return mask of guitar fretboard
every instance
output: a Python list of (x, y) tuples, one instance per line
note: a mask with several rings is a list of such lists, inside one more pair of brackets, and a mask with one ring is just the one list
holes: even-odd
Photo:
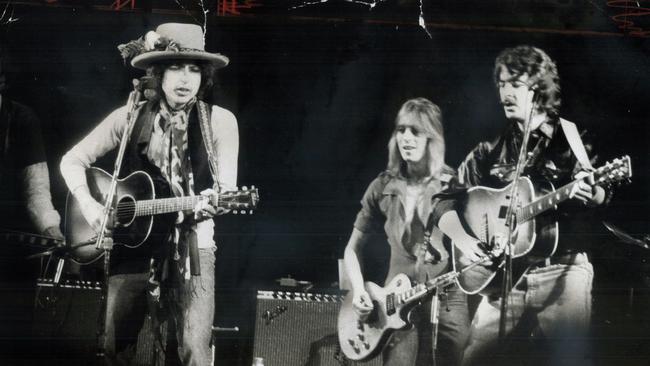
[(160, 199), (137, 201), (135, 205), (135, 216), (141, 216), (154, 215), (177, 212), (180, 211), (192, 210), (201, 199), (206, 199), (202, 196), (188, 196), (184, 197), (176, 197)]
[(418, 284), (405, 291), (398, 293), (392, 293), (387, 296), (386, 300), (387, 312), (390, 313), (395, 311), (395, 302), (400, 305), (401, 305), (418, 300), (436, 288), (449, 286), (464, 272), (469, 270), (476, 266), (480, 265), (484, 262), (491, 260), (494, 256), (490, 256), (488, 255), (462, 269), (461, 271), (449, 272), (429, 280), (424, 283)]
[(423, 296), (427, 294), (431, 291), (438, 287), (443, 287), (452, 284), (458, 275), (458, 272), (449, 272), (445, 274), (440, 276), (439, 276), (424, 283), (420, 283), (401, 293), (395, 294), (395, 298), (399, 304), (405, 304), (419, 299)]
[[(551, 192), (528, 204), (518, 209), (515, 213), (517, 222), (525, 222), (546, 211), (557, 206), (560, 203), (568, 199), (575, 185), (579, 184), (580, 180), (574, 180), (574, 181), (556, 190)], [(620, 182), (630, 178), (632, 176), (630, 159), (628, 155), (619, 159), (615, 159), (601, 167), (592, 173), (596, 185), (608, 184), (614, 182)]]
[[(200, 200), (208, 199), (204, 196), (186, 196), (184, 197), (175, 197), (159, 199), (137, 201), (137, 202), (130, 201), (122, 202), (118, 207), (118, 216), (124, 216), (128, 217), (133, 216), (147, 216), (156, 215), (188, 210), (192, 210)], [(220, 197), (217, 204), (220, 208), (224, 202)]]
[(200, 201), (207, 201), (213, 206), (233, 210), (234, 214), (239, 212), (237, 210), (252, 210), (256, 205), (258, 198), (257, 191), (254, 187), (252, 190), (248, 190), (233, 192), (229, 192), (219, 195), (218, 199), (214, 196), (207, 196), (199, 195), (156, 199), (136, 201), (124, 199), (119, 202), (117, 209), (117, 217), (122, 222), (127, 222), (134, 217), (149, 216), (193, 210)]
[(573, 188), (579, 181), (575, 181), (555, 191), (549, 193), (545, 195), (525, 206), (517, 210), (516, 213), (517, 222), (525, 222), (546, 211), (553, 208), (570, 197), (571, 192)]
[(427, 293), (426, 286), (423, 284), (419, 284), (413, 287), (412, 287), (406, 291), (399, 293), (395, 294), (395, 297), (399, 305), (400, 304), (404, 304), (408, 302), (413, 301), (419, 298)]

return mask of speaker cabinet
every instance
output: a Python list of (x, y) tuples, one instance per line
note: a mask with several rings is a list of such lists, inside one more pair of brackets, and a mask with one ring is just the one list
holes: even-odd
[(36, 303), (34, 315), (34, 335), (42, 344), (42, 350), (48, 354), (65, 359), (92, 359), (98, 350), (98, 322), (100, 318), (101, 298), (101, 283), (85, 281), (64, 281), (56, 285), (50, 280), (40, 279), (37, 285)]
[(257, 296), (253, 357), (263, 357), (265, 366), (329, 366), (352, 365), (381, 365), (381, 356), (364, 362), (353, 362), (345, 357), (339, 347), (336, 327), (338, 314), (342, 299), (341, 295), (272, 291), (258, 291)]
[[(93, 360), (97, 359), (98, 343), (99, 320), (103, 318), (101, 297), (102, 293), (101, 283), (97, 282), (71, 280), (55, 285), (51, 279), (39, 279), (37, 286), (37, 299), (34, 316), (33, 335), (36, 342), (40, 344), (39, 350), (42, 354), (70, 364), (88, 365)], [(146, 316), (142, 327), (139, 333), (134, 358), (130, 364), (137, 366), (164, 365), (164, 353), (155, 346), (152, 317)], [(161, 332), (165, 335), (167, 324), (163, 324)]]

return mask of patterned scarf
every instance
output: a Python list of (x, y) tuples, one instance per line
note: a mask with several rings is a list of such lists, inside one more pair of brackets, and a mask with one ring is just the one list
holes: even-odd
[[(163, 133), (161, 138), (152, 138), (147, 154), (149, 160), (160, 169), (163, 176), (170, 185), (174, 196), (179, 197), (194, 194), (194, 184), (188, 147), (188, 131), (189, 115), (196, 102), (194, 97), (182, 110), (172, 110), (163, 98), (160, 103), (158, 126), (154, 126), (154, 133), (157, 129)], [(175, 225), (172, 241), (174, 246), (173, 257), (179, 267), (181, 274), (185, 275), (189, 266), (181, 259), (187, 259), (186, 252), (188, 240), (192, 240), (192, 230), (188, 225), (184, 225), (185, 218), (182, 212), (179, 212)]]
[[(193, 183), (190, 178), (191, 174), (191, 166), (189, 165), (188, 144), (188, 135), (187, 130), (189, 119), (189, 114), (197, 99), (192, 99), (182, 110), (172, 110), (164, 100), (161, 100), (159, 114), (160, 116), (159, 125), (163, 132), (163, 138), (158, 143), (154, 142), (151, 144), (147, 154), (150, 161), (161, 169), (163, 177), (170, 183), (174, 195), (178, 197), (184, 196), (186, 193), (193, 192)], [(186, 187), (182, 184), (187, 183)]]

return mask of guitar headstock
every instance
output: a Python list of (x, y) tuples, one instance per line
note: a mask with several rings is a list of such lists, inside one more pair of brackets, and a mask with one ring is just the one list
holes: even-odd
[(615, 183), (620, 184), (629, 182), (632, 176), (631, 158), (627, 155), (620, 158), (617, 158), (607, 163), (599, 168), (594, 172), (594, 177), (595, 183), (599, 185), (606, 184), (611, 184)]
[(256, 209), (259, 201), (259, 193), (257, 188), (253, 185), (250, 189), (245, 186), (243, 186), (240, 190), (228, 192), (219, 193), (219, 207), (221, 207), (232, 211), (232, 213), (237, 214), (241, 213), (244, 214), (252, 214), (254, 209)]

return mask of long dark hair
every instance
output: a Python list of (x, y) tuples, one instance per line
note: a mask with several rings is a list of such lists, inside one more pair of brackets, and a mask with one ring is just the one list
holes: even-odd
[(197, 98), (203, 100), (206, 95), (210, 92), (214, 83), (216, 67), (212, 63), (208, 62), (181, 60), (167, 60), (154, 63), (146, 70), (148, 76), (155, 80), (151, 85), (155, 85), (156, 96), (158, 100), (163, 95), (162, 84), (162, 78), (165, 70), (173, 65), (189, 62), (193, 62), (201, 69), (201, 84), (197, 93)]
[(495, 62), (494, 73), (493, 78), (498, 87), (500, 71), (505, 67), (513, 77), (517, 77), (523, 74), (527, 74), (531, 83), (530, 87), (536, 87), (539, 99), (539, 111), (546, 112), (549, 117), (554, 118), (558, 117), (561, 104), (559, 75), (555, 62), (541, 49), (527, 45), (521, 45), (516, 47), (506, 49), (500, 53)]

